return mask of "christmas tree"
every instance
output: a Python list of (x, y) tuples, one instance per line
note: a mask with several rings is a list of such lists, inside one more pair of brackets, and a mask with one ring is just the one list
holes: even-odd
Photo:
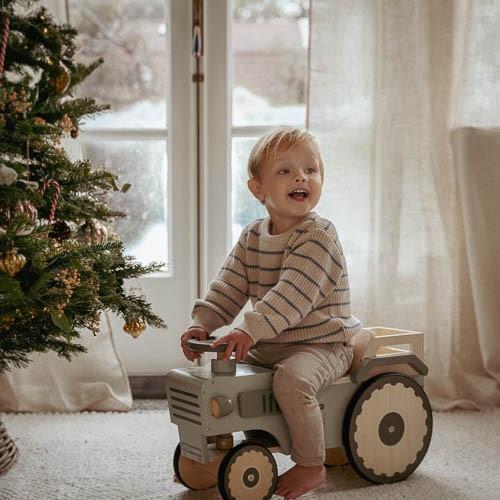
[(107, 207), (105, 195), (112, 190), (126, 192), (130, 185), (119, 186), (117, 177), (102, 167), (96, 168), (87, 160), (71, 161), (61, 146), (61, 139), (68, 137), (77, 138), (82, 119), (110, 109), (108, 105), (98, 105), (93, 98), (75, 97), (75, 87), (102, 63), (102, 58), (86, 66), (75, 61), (75, 39), (78, 32), (69, 25), (56, 23), (48, 12), (34, 1), (3, 0), (1, 9), (0, 84), (0, 372), (13, 366), (23, 366), (29, 363), (29, 353), (53, 350), (67, 359), (86, 348), (78, 343), (82, 327), (98, 333), (100, 314), (108, 309), (125, 319), (124, 330), (136, 337), (148, 324), (157, 328), (166, 328), (164, 321), (154, 314), (144, 296), (125, 291), (125, 280), (160, 270), (162, 264), (154, 263), (144, 266), (125, 254), (123, 244), (106, 226), (115, 219), (124, 215)]

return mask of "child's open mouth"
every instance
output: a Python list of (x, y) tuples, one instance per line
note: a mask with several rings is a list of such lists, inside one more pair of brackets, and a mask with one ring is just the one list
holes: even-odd
[(309, 195), (308, 191), (304, 189), (296, 189), (291, 192), (287, 195), (296, 201), (304, 201)]

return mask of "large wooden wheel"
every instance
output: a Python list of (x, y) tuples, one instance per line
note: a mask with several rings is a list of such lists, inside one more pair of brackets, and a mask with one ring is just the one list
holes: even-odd
[(276, 487), (278, 475), (277, 466), (273, 455), (267, 448), (254, 442), (245, 441), (230, 450), (225, 456), (220, 465), (218, 479), (219, 492), (224, 500), (270, 499)]
[(206, 464), (200, 463), (186, 457), (181, 454), (180, 442), (176, 448), (174, 455), (173, 462), (174, 471), (177, 478), (188, 488), (194, 490), (202, 490), (210, 488), (217, 484), (218, 470), (222, 458), (218, 458)]
[(343, 428), (343, 440), (349, 461), (358, 474), (375, 483), (391, 483), (405, 479), (416, 469), (426, 454), (432, 434), (432, 414), (429, 401), (421, 386), (411, 377), (395, 373), (387, 373), (374, 377), (363, 384), (353, 397), (345, 414)]

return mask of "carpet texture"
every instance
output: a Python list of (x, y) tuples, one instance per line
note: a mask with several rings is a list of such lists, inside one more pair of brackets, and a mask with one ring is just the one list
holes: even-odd
[[(172, 456), (177, 442), (177, 427), (170, 423), (166, 402), (136, 404), (130, 413), (107, 413), (87, 412), (75, 414), (2, 414), (1, 418), (20, 449), (19, 460), (10, 471), (0, 477), (0, 500), (44, 499), (175, 499), (219, 499), (217, 488), (201, 492), (192, 492), (173, 480)], [(358, 477), (349, 466), (327, 468), (327, 483), (302, 498), (306, 499), (440, 499), (472, 499), (491, 500), (500, 498), (500, 409), (488, 412), (460, 412), (434, 413), (434, 433), (428, 453), (421, 465), (406, 481), (390, 485), (374, 485)], [(280, 474), (293, 464), (287, 456), (276, 454)]]

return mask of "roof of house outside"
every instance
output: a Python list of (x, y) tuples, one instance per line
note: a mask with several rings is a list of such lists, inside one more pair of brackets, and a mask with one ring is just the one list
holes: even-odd
[(308, 18), (301, 18), (297, 20), (283, 20), (258, 23), (237, 21), (233, 21), (233, 49), (234, 53), (272, 52), (281, 51), (294, 51), (307, 48), (308, 44)]

